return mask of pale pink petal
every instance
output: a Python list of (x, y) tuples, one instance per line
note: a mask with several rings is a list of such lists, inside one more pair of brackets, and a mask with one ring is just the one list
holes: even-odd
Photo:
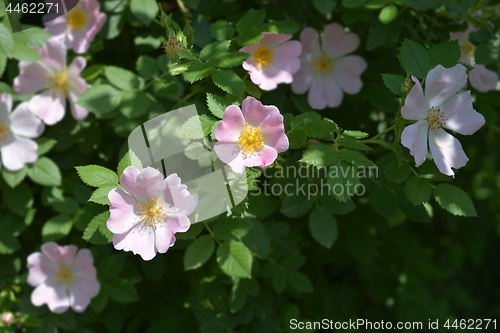
[(451, 68), (445, 68), (440, 65), (429, 71), (426, 79), (425, 96), (426, 101), (429, 108), (433, 106), (438, 107), (464, 87), (467, 81), (466, 69), (462, 64), (458, 64)]
[(441, 107), (441, 111), (444, 113), (445, 121), (444, 127), (464, 135), (470, 135), (474, 133), (485, 124), (485, 118), (473, 108), (470, 90), (456, 95), (447, 100)]
[(339, 58), (339, 63), (335, 69), (334, 74), (335, 79), (341, 87), (343, 91), (349, 94), (354, 94), (358, 93), (361, 89), (363, 85), (360, 76), (364, 71), (367, 67), (367, 63), (362, 57), (354, 55)]
[(335, 82), (333, 78), (325, 77), (320, 77), (313, 82), (309, 91), (308, 98), (308, 102), (311, 107), (318, 110), (326, 108), (327, 106), (332, 107), (338, 107), (341, 103), (343, 99), (343, 93), (341, 88), (337, 82)]
[(173, 231), (164, 225), (158, 227), (155, 231), (155, 242), (158, 253), (166, 253), (169, 248), (172, 241), (173, 235)]
[(264, 105), (258, 100), (253, 97), (249, 96), (242, 102), (242, 112), (246, 122), (251, 126), (256, 128), (260, 126), (260, 125), (267, 116), (273, 114), (279, 114), (279, 111), (277, 107), (273, 105)]
[(111, 215), (107, 221), (107, 228), (113, 233), (117, 233), (119, 234), (124, 233), (131, 229), (136, 223), (136, 216), (135, 211), (137, 211), (137, 206), (136, 201), (131, 195), (120, 189), (114, 189), (109, 192), (108, 197), (111, 203), (109, 210)]
[(66, 19), (63, 15), (52, 20), (46, 22), (45, 25), (45, 31), (46, 31), (54, 37), (57, 37), (62, 35), (67, 32), (67, 24)]
[[(41, 56), (45, 59), (43, 61), (48, 60), (60, 65), (62, 68), (66, 67), (66, 54), (67, 52), (64, 43), (60, 39), (51, 38), (44, 44), (42, 53), (45, 53)], [(45, 55), (47, 59), (43, 56)]]
[(120, 179), (120, 184), (126, 191), (132, 195), (137, 198), (139, 196), (140, 192), (138, 191), (138, 187), (136, 183), (136, 179), (140, 173), (140, 171), (137, 167), (133, 166), (128, 166), (124, 171), (121, 176)]
[(166, 225), (168, 229), (172, 231), (174, 233), (182, 232), (186, 232), (190, 227), (191, 223), (189, 219), (186, 215), (182, 214), (170, 214), (167, 219), (166, 221)]
[(227, 164), (237, 173), (243, 173), (245, 169), (245, 162), (241, 153), (241, 150), (233, 143), (225, 143), (217, 142), (214, 147), (214, 150), (218, 158), (223, 162)]
[(313, 80), (313, 75), (308, 65), (302, 65), (299, 70), (296, 74), (294, 74), (293, 78), (292, 87), (291, 85), (292, 91), (296, 94), (302, 94), (306, 92), (310, 87)]
[(98, 295), (100, 288), (100, 283), (96, 280), (90, 281), (84, 278), (76, 278), (75, 282), (69, 286), (69, 303), (72, 309), (76, 312), (83, 312), (87, 307), (90, 303), (90, 299)]
[(216, 139), (220, 142), (237, 142), (240, 135), (242, 130), (244, 130), (245, 120), (242, 112), (238, 106), (234, 105), (229, 105), (226, 109), (224, 113), (222, 122), (217, 125), (214, 130), (214, 134)]
[(159, 192), (164, 189), (163, 178), (163, 174), (156, 169), (152, 167), (148, 166), (142, 170), (136, 178), (136, 182), (137, 186), (141, 189), (142, 194), (150, 198), (158, 196)]
[(1, 94), (0, 95), (0, 118), (4, 121), (8, 120), (12, 109), (12, 98), (11, 94), (7, 93), (3, 93)]
[(142, 257), (143, 260), (150, 260), (154, 258), (156, 254), (155, 235), (152, 227), (146, 227), (141, 225), (137, 225), (130, 230), (125, 233), (121, 234), (113, 234), (113, 244), (116, 250), (123, 250), (126, 252), (132, 251), (135, 255), (138, 254)]
[(30, 111), (28, 102), (24, 102), (19, 104), (11, 115), (11, 130), (17, 135), (29, 138), (35, 138), (39, 136), (43, 133), (45, 127), (42, 121), (37, 117)]
[(45, 124), (49, 125), (53, 125), (58, 122), (64, 117), (66, 101), (64, 96), (60, 95), (55, 95), (46, 90), (40, 94), (33, 97), (29, 102), (30, 103), (29, 107), (31, 111), (41, 119), (42, 119)]
[[(283, 83), (290, 83), (293, 81), (293, 77), (291, 73), (280, 69), (276, 66), (269, 66), (266, 70), (262, 72), (262, 77), (261, 81), (258, 85), (260, 89), (268, 91), (276, 89), (278, 84)], [(297, 61), (299, 61), (297, 57)]]
[(325, 27), (323, 37), (323, 50), (330, 54), (330, 55), (340, 57), (347, 54), (351, 53), (357, 49), (359, 45), (360, 41), (359, 36), (354, 33), (345, 34), (342, 26), (336, 23), (331, 23)]
[(429, 129), (428, 125), (427, 120), (420, 120), (416, 123), (408, 126), (403, 130), (401, 137), (401, 144), (409, 149), (410, 149), (410, 154), (414, 156), (415, 162), (417, 167), (421, 165), (426, 160), (427, 154), (427, 137)]
[(410, 91), (407, 96), (405, 100), (405, 105), (401, 108), (401, 113), (404, 118), (410, 120), (419, 120), (427, 118), (427, 105), (424, 97), (422, 88), (420, 83), (416, 77), (412, 76), (412, 80), (416, 83), (415, 84)]
[(172, 206), (169, 208), (170, 214), (180, 214), (189, 215), (193, 212), (196, 207), (197, 203), (196, 198), (188, 192), (186, 185), (181, 184), (181, 179), (175, 173), (170, 175), (164, 180), (164, 184), (165, 190), (161, 193), (162, 201), (169, 203)]
[(0, 148), (2, 160), (3, 165), (8, 169), (12, 171), (16, 171), (23, 168), (24, 164), (34, 162), (38, 157), (37, 153), (38, 145), (33, 140), (24, 138), (18, 138), (6, 144)]
[(311, 61), (320, 51), (319, 36), (316, 30), (307, 26), (300, 34), (300, 39), (302, 46), (302, 50), (300, 58), (305, 61)]
[(76, 255), (71, 266), (74, 274), (85, 279), (89, 281), (96, 281), (97, 276), (97, 272), (94, 266), (93, 261), (94, 263), (92, 254), (89, 249), (80, 249)]
[(68, 68), (68, 72), (72, 74), (72, 76), (79, 76), (81, 72), (86, 66), (86, 61), (84, 57), (78, 56), (79, 57), (75, 57), (72, 62)]
[(66, 286), (57, 284), (49, 284), (43, 283), (34, 289), (31, 295), (31, 302), (36, 306), (40, 306), (46, 303), (52, 312), (60, 314), (66, 311), (69, 307), (69, 299), (68, 294), (66, 290)]
[[(275, 59), (285, 56), (290, 57), (299, 57), (301, 53), (302, 49), (302, 44), (298, 41), (288, 41), (276, 46), (275, 49)], [(277, 62), (276, 59), (275, 62)]]
[(55, 274), (58, 267), (50, 260), (43, 254), (39, 252), (35, 252), (28, 256), (27, 261), (27, 267), (29, 271), (27, 282), (32, 286), (37, 286), (43, 283), (48, 279), (52, 278)]
[(476, 65), (474, 69), (470, 72), (469, 76), (469, 80), (472, 86), (476, 89), (481, 92), (487, 92), (491, 90), (495, 90), (499, 79), (497, 73), (492, 71), (488, 69), (483, 65)]
[(250, 156), (245, 159), (245, 166), (249, 167), (258, 166), (264, 168), (264, 167), (272, 164), (276, 160), (278, 153), (275, 149), (266, 145), (258, 150), (254, 155)]
[(450, 176), (454, 176), (454, 173), (452, 167), (456, 169), (460, 168), (466, 165), (468, 159), (459, 141), (454, 137), (442, 129), (429, 130), (429, 146), (435, 163), (441, 173)]
[(86, 118), (88, 114), (88, 110), (76, 104), (76, 100), (77, 100), (79, 96), (72, 92), (69, 92), (68, 95), (69, 102), (72, 115), (75, 120), (82, 120)]
[(258, 44), (268, 46), (269, 48), (273, 48), (279, 45), (284, 43), (292, 38), (292, 35), (286, 34), (279, 34), (267, 32), (262, 32), (263, 37), (259, 40)]
[(48, 77), (49, 73), (46, 67), (45, 67), (39, 62), (28, 62), (20, 61), (19, 63), (20, 71), (20, 75), (14, 78), (13, 87), (15, 92), (22, 95), (30, 95), (46, 88), (48, 84)]
[(283, 116), (280, 114), (274, 114), (267, 117), (260, 126), (261, 132), (265, 145), (275, 148), (279, 152), (283, 152), (289, 149), (289, 144), (288, 139), (284, 132)]
[(51, 260), (55, 263), (60, 264), (70, 265), (74, 258), (77, 251), (77, 247), (73, 245), (59, 246), (54, 242), (46, 242), (41, 247), (41, 251)]

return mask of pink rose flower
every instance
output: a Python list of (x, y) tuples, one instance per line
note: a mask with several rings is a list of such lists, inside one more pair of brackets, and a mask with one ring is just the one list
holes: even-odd
[(31, 301), (36, 306), (47, 304), (50, 310), (55, 313), (63, 313), (70, 307), (77, 312), (83, 312), (89, 304), (91, 299), (99, 294), (100, 284), (96, 277), (97, 272), (93, 264), (93, 257), (91, 253), (88, 249), (80, 249), (77, 254), (78, 249), (75, 245), (59, 246), (53, 242), (49, 242), (42, 245), (41, 252), (32, 253), (27, 259), (27, 266), (29, 270), (27, 281), (30, 285), (36, 287), (31, 295)]
[(263, 37), (255, 44), (240, 49), (241, 52), (252, 54), (242, 65), (244, 69), (248, 71), (250, 75), (251, 81), (264, 90), (272, 90), (276, 88), (279, 83), (291, 83), (293, 80), (293, 75), (300, 69), (300, 61), (298, 57), (303, 49), (299, 41), (288, 41), (292, 35), (263, 32)]
[(218, 141), (214, 147), (215, 152), (220, 160), (229, 165), (235, 173), (243, 173), (246, 167), (258, 166), (263, 167), (270, 165), (276, 160), (278, 154), (289, 149), (289, 142), (284, 130), (283, 117), (276, 106), (265, 106), (259, 101), (252, 97), (247, 97), (242, 103), (242, 109), (235, 105), (231, 105), (227, 107), (224, 113), (222, 122), (217, 125), (214, 131), (215, 136)]
[(30, 139), (40, 136), (44, 130), (44, 123), (29, 111), (28, 102), (24, 102), (18, 105), (15, 110), (11, 113), (12, 105), (12, 96), (6, 92), (0, 95), (0, 151), (3, 165), (8, 169), (12, 171), (21, 170), (26, 163), (35, 162), (38, 156), (37, 151), (38, 147), (37, 143)]
[(323, 49), (320, 48), (318, 32), (310, 27), (305, 28), (300, 35), (302, 45), (301, 64), (301, 69), (293, 76), (292, 91), (297, 94), (302, 94), (309, 90), (308, 103), (314, 109), (323, 109), (328, 106), (333, 108), (339, 106), (343, 99), (343, 93), (352, 94), (358, 93), (363, 86), (360, 76), (367, 67), (367, 63), (362, 57), (354, 55), (346, 56), (357, 49), (360, 41), (358, 35), (353, 33), (345, 34), (342, 26), (336, 23), (325, 26), (323, 37)]
[(467, 81), (466, 69), (461, 63), (451, 68), (447, 69), (440, 65), (437, 66), (428, 73), (425, 84), (425, 97), (420, 83), (416, 78), (411, 76), (415, 84), (405, 100), (405, 104), (400, 112), (405, 119), (418, 121), (406, 127), (402, 133), (401, 140), (402, 145), (410, 149), (410, 153), (414, 156), (417, 168), (425, 161), (427, 154), (427, 140), (428, 140), (432, 156), (440, 172), (446, 175), (454, 176), (453, 168), (457, 169), (466, 165), (468, 159), (459, 141), (454, 137), (446, 132), (443, 128), (451, 130), (464, 135), (471, 135), (484, 125), (485, 121), (484, 117), (473, 109), (470, 90), (457, 94)]
[(475, 47), (469, 40), (470, 33), (478, 30), (469, 23), (468, 28), (465, 32), (454, 32), (450, 33), (450, 40), (458, 40), (461, 47), (461, 57), (458, 61), (474, 67), (474, 68), (469, 75), (469, 81), (472, 87), (481, 92), (487, 92), (491, 90), (495, 90), (499, 78), (497, 73), (488, 69), (483, 65), (476, 64), (474, 55), (475, 51)]
[(89, 48), (96, 35), (102, 28), (106, 20), (106, 15), (100, 12), (100, 6), (97, 0), (80, 0), (79, 3), (66, 14), (45, 23), (45, 30), (53, 36), (63, 41), (67, 49), (73, 49), (75, 53), (81, 54), (86, 52)]
[(143, 260), (150, 260), (155, 257), (156, 253), (165, 253), (175, 242), (175, 233), (188, 231), (191, 223), (188, 217), (196, 208), (198, 201), (197, 196), (190, 194), (187, 190), (187, 186), (181, 184), (181, 179), (174, 173), (164, 179), (162, 174), (152, 167), (148, 167), (141, 171), (133, 166), (128, 166), (120, 177), (120, 184), (126, 190), (114, 189), (107, 195), (111, 203), (110, 210), (110, 217), (107, 222), (108, 229), (113, 233), (113, 244), (116, 250), (130, 251), (141, 256)]
[(81, 78), (80, 73), (86, 65), (86, 61), (83, 57), (79, 56), (74, 59), (69, 67), (66, 67), (66, 50), (61, 40), (51, 39), (45, 43), (41, 49), (35, 49), (41, 56), (43, 60), (36, 62), (31, 62), (19, 61), (20, 75), (14, 79), (14, 90), (21, 95), (29, 95), (41, 91), (42, 93), (33, 97), (30, 101), (29, 107), (31, 111), (44, 121), (45, 124), (52, 125), (60, 121), (64, 116), (67, 97), (69, 100), (72, 114), (75, 119), (80, 120), (85, 118), (89, 114), (87, 110), (75, 104), (76, 99), (89, 87), (85, 80)]

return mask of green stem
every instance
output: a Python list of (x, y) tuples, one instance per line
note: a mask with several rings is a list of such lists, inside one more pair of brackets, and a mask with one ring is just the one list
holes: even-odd
[(378, 134), (372, 138), (364, 140), (360, 140), (359, 142), (363, 143), (372, 142), (380, 137), (385, 134), (391, 131), (395, 128), (395, 124), (394, 124), (382, 132)]
[(187, 10), (187, 9), (181, 0), (176, 0), (177, 4), (179, 7), (183, 15), (186, 19), (188, 19)]
[(205, 221), (201, 222), (203, 223), (209, 232), (210, 234), (215, 240), (220, 246), (221, 244), (221, 243), (218, 239), (213, 233), (209, 226), (208, 225)]
[(192, 91), (194, 92), (192, 92), (187, 95), (182, 99), (177, 102), (171, 109), (172, 110), (176, 109), (177, 106), (189, 99), (197, 93), (197, 92)]

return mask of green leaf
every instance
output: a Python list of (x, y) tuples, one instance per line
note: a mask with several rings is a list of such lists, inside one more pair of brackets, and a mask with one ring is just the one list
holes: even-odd
[(83, 92), (78, 99), (76, 103), (91, 112), (93, 112), (99, 115), (104, 114), (116, 108), (120, 103), (121, 97), (123, 93), (115, 88), (109, 85), (103, 84), (95, 84), (88, 89)]
[(312, 211), (309, 217), (309, 228), (312, 235), (315, 240), (319, 243), (327, 248), (331, 248), (338, 236), (338, 231), (336, 219), (335, 219), (333, 214), (323, 206), (316, 206)]
[(400, 53), (400, 61), (403, 68), (409, 73), (422, 80), (427, 74), (430, 69), (430, 58), (428, 53), (426, 49), (420, 44), (412, 40), (405, 39), (401, 48)]
[(98, 274), (101, 279), (111, 279), (119, 275), (122, 271), (125, 265), (126, 261), (125, 256), (119, 255), (108, 255), (103, 258), (99, 263), (98, 270)]
[(330, 190), (331, 194), (335, 196), (338, 200), (343, 202), (347, 202), (352, 195), (354, 195), (356, 187), (360, 182), (357, 175), (357, 168), (345, 161), (340, 161), (333, 165), (330, 169), (328, 175), (328, 180), (327, 182), (330, 186)]
[(229, 68), (242, 65), (240, 64), (252, 55), (242, 52), (236, 51), (234, 52), (224, 53), (215, 56), (207, 61), (216, 67), (223, 68)]
[(34, 141), (36, 141), (38, 145), (38, 150), (37, 152), (38, 156), (41, 156), (47, 153), (57, 144), (57, 140), (49, 138), (38, 138)]
[(322, 14), (325, 15), (333, 11), (337, 5), (337, 1), (335, 0), (312, 0), (313, 4), (318, 11)]
[(287, 278), (287, 273), (284, 269), (278, 268), (276, 272), (273, 276), (272, 281), (274, 290), (279, 294), (283, 292), (286, 288), (288, 279)]
[(157, 65), (157, 61), (149, 56), (141, 55), (138, 59), (136, 63), (136, 68), (139, 74), (143, 77), (149, 79), (147, 78), (152, 78), (156, 77), (159, 73), (159, 70)]
[(41, 185), (48, 186), (57, 186), (61, 184), (61, 174), (59, 168), (53, 161), (46, 157), (41, 157), (34, 162), (28, 169), (27, 173), (29, 178), (35, 182)]
[(148, 109), (150, 105), (151, 100), (144, 91), (131, 91), (123, 96), (121, 100), (120, 107), (120, 111), (129, 119), (137, 117), (149, 111)]
[(107, 284), (109, 293), (112, 299), (119, 303), (131, 303), (139, 300), (139, 296), (134, 286), (127, 278), (123, 277), (117, 277), (113, 279)]
[(404, 163), (404, 164), (400, 166), (396, 158), (387, 164), (384, 170), (386, 176), (389, 181), (397, 183), (401, 183), (405, 181), (409, 176), (411, 172), (411, 168), (409, 164), (408, 163)]
[(254, 30), (262, 24), (266, 16), (266, 11), (263, 9), (259, 10), (255, 10), (252, 8), (246, 12), (244, 16), (236, 23), (236, 29), (240, 35), (241, 34), (250, 30)]
[(117, 188), (117, 186), (113, 185), (106, 185), (96, 189), (92, 194), (88, 201), (103, 205), (109, 205), (111, 204), (108, 198), (108, 195), (111, 190)]
[(229, 93), (240, 97), (243, 95), (245, 87), (243, 80), (235, 73), (229, 70), (219, 70), (214, 72), (212, 75), (212, 79), (214, 83), (220, 88), (225, 91)]
[(366, 151), (370, 151), (373, 149), (368, 146), (367, 145), (362, 143), (357, 140), (350, 137), (341, 136), (337, 141), (338, 144), (342, 146), (359, 150)]
[(383, 24), (387, 24), (391, 22), (397, 17), (398, 11), (397, 7), (393, 4), (391, 4), (384, 7), (379, 14), (379, 19)]
[(457, 216), (461, 216), (478, 217), (473, 203), (471, 199), (467, 193), (461, 189), (453, 185), (449, 184), (440, 184), (433, 189), (434, 197), (440, 206), (452, 214)]
[(432, 189), (430, 184), (428, 180), (420, 177), (412, 176), (406, 182), (404, 186), (404, 191), (406, 195), (410, 202), (411, 202), (415, 205), (421, 205), (429, 201), (431, 195)]
[(70, 233), (72, 226), (73, 222), (70, 216), (66, 215), (57, 215), (57, 216), (50, 218), (44, 225), (41, 232), (42, 236), (42, 241), (45, 242), (54, 241), (62, 238)]
[(98, 314), (102, 312), (106, 306), (109, 298), (108, 285), (107, 283), (101, 283), (100, 289), (98, 295), (95, 297), (91, 299), (90, 307)]
[(196, 224), (191, 224), (190, 228), (185, 232), (181, 232), (175, 233), (175, 237), (178, 239), (193, 239), (197, 237), (202, 231), (204, 227), (202, 223), (194, 223)]
[(118, 182), (118, 177), (116, 173), (111, 170), (101, 166), (97, 165), (89, 165), (85, 166), (79, 166), (75, 167), (80, 178), (84, 183), (90, 186), (95, 187), (99, 187), (107, 185), (116, 185)]
[(375, 163), (367, 158), (364, 154), (356, 150), (348, 149), (341, 149), (339, 152), (340, 157), (344, 160), (349, 163), (351, 163), (359, 167), (366, 167), (375, 166)]
[(140, 89), (144, 83), (140, 78), (133, 73), (129, 71), (119, 67), (111, 66), (107, 66), (105, 70), (105, 75), (108, 80), (115, 86), (120, 89), (125, 90), (133, 90)]
[(489, 65), (494, 63), (499, 57), (499, 52), (497, 47), (496, 47), (491, 43), (485, 43), (476, 47), (474, 54), (476, 64), (485, 65)]
[(238, 45), (243, 47), (252, 45), (258, 42), (262, 37), (263, 36), (261, 31), (257, 30), (251, 30), (243, 33), (238, 36), (234, 39), (238, 44)]
[(216, 117), (222, 120), (225, 110), (231, 103), (223, 98), (223, 97), (216, 95), (215, 94), (207, 93), (207, 106), (210, 112)]
[(38, 52), (37, 52), (32, 48), (26, 45), (18, 43), (15, 43), (15, 47), (11, 57), (21, 61), (34, 62), (43, 60), (42, 59), (42, 58)]
[(133, 166), (137, 167), (141, 172), (143, 168), (142, 163), (142, 162), (132, 150), (129, 150), (120, 161), (118, 165), (117, 172), (117, 174), (119, 177), (128, 166)]
[(386, 74), (381, 74), (384, 83), (387, 88), (393, 93), (398, 96), (402, 96), (401, 88), (405, 81), (405, 77), (401, 76), (402, 75)]
[(106, 223), (110, 216), (110, 211), (106, 211), (99, 214), (94, 217), (87, 226), (83, 234), (83, 239), (93, 244), (100, 245), (109, 244), (112, 240), (113, 233), (107, 229)]
[(27, 170), (28, 170), (26, 163), (21, 170), (15, 171), (11, 171), (5, 168), (5, 167), (1, 170), (3, 178), (8, 185), (13, 188), (15, 187), (24, 180), (27, 174)]
[(155, 0), (130, 0), (130, 9), (133, 14), (141, 21), (147, 26), (148, 26), (153, 19), (158, 15), (159, 8)]
[(203, 115), (199, 115), (193, 116), (186, 121), (180, 128), (178, 133), (182, 136), (191, 139), (199, 139), (208, 136), (216, 122), (214, 119), (206, 115), (202, 114)]
[(64, 214), (72, 216), (76, 213), (79, 208), (78, 202), (74, 199), (69, 197), (64, 197), (61, 199), (55, 199), (54, 198), (52, 202), (50, 202), (50, 206), (56, 211), (61, 214)]
[(189, 82), (193, 83), (206, 77), (211, 74), (214, 69), (214, 68), (211, 64), (203, 63), (193, 63), (193, 64), (189, 66), (187, 71), (185, 72), (184, 73), (184, 79)]
[(9, 57), (11, 57), (15, 47), (13, 37), (10, 31), (2, 24), (0, 24), (0, 53), (5, 53)]
[(461, 52), (460, 46), (457, 39), (450, 41), (445, 41), (438, 44), (432, 46), (428, 51), (431, 65), (430, 68), (433, 68), (438, 65), (448, 68), (455, 66), (460, 58)]
[(218, 222), (215, 227), (213, 232), (216, 237), (217, 238), (224, 241), (233, 240), (241, 240), (241, 238), (245, 236), (251, 227), (251, 224), (246, 219), (238, 218), (236, 219), (226, 219)]
[(289, 271), (292, 271), (300, 269), (304, 264), (306, 260), (306, 257), (297, 253), (294, 253), (284, 258), (281, 262), (281, 266), (285, 269)]
[(251, 253), (248, 249), (243, 243), (236, 241), (229, 241), (231, 242), (226, 242), (220, 245), (217, 251), (217, 262), (224, 273), (232, 277), (251, 278), (252, 257)]
[(210, 31), (213, 38), (220, 41), (231, 39), (231, 38), (234, 34), (235, 30), (230, 24), (228, 21), (224, 20), (218, 20), (218, 21), (210, 25)]
[(213, 43), (206, 45), (201, 51), (199, 56), (202, 61), (208, 60), (212, 58), (217, 55), (219, 55), (225, 53), (228, 49), (232, 41), (228, 40), (223, 40), (225, 41), (217, 41)]
[(88, 82), (95, 80), (106, 67), (106, 66), (101, 64), (97, 64), (86, 68), (82, 71), (81, 76), (84, 79)]
[(306, 142), (307, 138), (302, 129), (296, 128), (286, 133), (289, 140), (290, 148), (295, 149), (299, 148)]
[(310, 121), (305, 124), (303, 130), (306, 135), (313, 138), (322, 139), (326, 137), (333, 132), (338, 130), (338, 126), (333, 122), (329, 120), (325, 119), (316, 119)]
[(391, 190), (385, 183), (380, 183), (379, 186), (373, 186), (370, 193), (370, 206), (379, 214), (386, 219), (390, 219), (394, 217), (398, 210), (397, 197), (396, 193)]
[(17, 216), (10, 214), (2, 216), (0, 223), (0, 254), (10, 254), (18, 250), (22, 246), (19, 242), (16, 237), (17, 234), (24, 229), (26, 225), (22, 224), (21, 219)]
[[(286, 196), (280, 209), (281, 212), (286, 216), (293, 218), (299, 217), (305, 215), (312, 208), (314, 204), (314, 200), (310, 199), (304, 194), (299, 193), (300, 189), (296, 189), (298, 193), (296, 195)], [(302, 189), (306, 188), (305, 185)]]
[(296, 290), (300, 292), (311, 293), (313, 292), (313, 287), (311, 282), (309, 278), (304, 274), (300, 272), (296, 271), (293, 271), (288, 273), (288, 280), (291, 286)]
[(383, 25), (380, 25), (373, 28), (368, 35), (366, 47), (368, 51), (370, 51), (374, 50), (383, 45), (387, 41), (388, 37), (387, 30), (387, 26)]
[(271, 243), (271, 240), (267, 230), (264, 225), (256, 219), (248, 218), (248, 220), (252, 225), (251, 229), (247, 233), (242, 240), (245, 245), (253, 252), (259, 256), (263, 258), (267, 257)]
[(211, 235), (203, 235), (198, 238), (190, 244), (187, 248), (185, 252), (184, 259), (184, 269), (186, 270), (195, 269), (200, 267), (209, 259), (213, 252), (215, 248), (215, 241)]
[(301, 162), (307, 163), (312, 165), (318, 167), (330, 166), (336, 163), (338, 159), (338, 154), (337, 150), (330, 145), (322, 144), (316, 144), (311, 146), (304, 152), (302, 157)]

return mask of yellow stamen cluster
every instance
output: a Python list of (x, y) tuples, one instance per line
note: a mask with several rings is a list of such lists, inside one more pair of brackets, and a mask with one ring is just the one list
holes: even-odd
[[(138, 223), (140, 223), (147, 227), (154, 227), (154, 229), (157, 229), (157, 224), (162, 220), (167, 217), (163, 211), (163, 202), (157, 197), (153, 199), (148, 198), (146, 202), (140, 201), (141, 202), (136, 201), (135, 203), (139, 205), (139, 211), (135, 214), (140, 215), (138, 219), (139, 219)], [(170, 214), (171, 212), (167, 211), (166, 213)]]
[(75, 7), (67, 14), (67, 18), (66, 22), (69, 29), (80, 30), (84, 27), (87, 19), (87, 14), (80, 9), (79, 7)]
[(179, 40), (174, 36), (172, 37), (171, 37), (167, 40), (164, 39), (163, 41), (163, 45), (161, 46), (164, 50), (165, 53), (170, 54), (174, 54), (181, 50), (182, 46), (182, 44), (180, 40)]
[(71, 85), (68, 74), (67, 69), (63, 69), (61, 72), (55, 73), (49, 73), (48, 76), (48, 83), (46, 87), (47, 88), (53, 93), (57, 95), (62, 94), (60, 95), (66, 96), (71, 86)]
[(251, 156), (256, 153), (254, 152), (264, 146), (264, 141), (262, 136), (260, 133), (260, 128), (255, 129), (251, 128), (246, 122), (245, 126), (245, 130), (241, 131), (240, 135), (236, 144), (238, 146), (243, 150), (245, 157)]
[(69, 287), (74, 281), (75, 283), (75, 275), (71, 268), (64, 265), (60, 265), (59, 270), (56, 275), (56, 279), (59, 284), (65, 284)]
[(468, 39), (467, 41), (465, 41), (461, 47), (462, 52), (470, 58), (474, 57), (475, 47)]
[(0, 140), (4, 140), (7, 136), (9, 132), (9, 129), (1, 119), (0, 122)]
[(445, 119), (444, 114), (440, 109), (441, 108), (435, 108), (434, 106), (426, 112), (428, 113), (427, 120), (429, 125), (432, 130), (440, 129), (441, 128), (446, 124), (446, 120), (448, 120), (448, 118)]
[(334, 58), (330, 56), (325, 52), (321, 51), (319, 55), (312, 62), (312, 67), (316, 75), (320, 74), (325, 75), (331, 76), (332, 75), (336, 65), (336, 62)]
[(254, 61), (258, 64), (258, 67), (264, 70), (269, 66), (273, 66), (275, 50), (264, 45), (262, 45), (256, 52), (253, 57)]

